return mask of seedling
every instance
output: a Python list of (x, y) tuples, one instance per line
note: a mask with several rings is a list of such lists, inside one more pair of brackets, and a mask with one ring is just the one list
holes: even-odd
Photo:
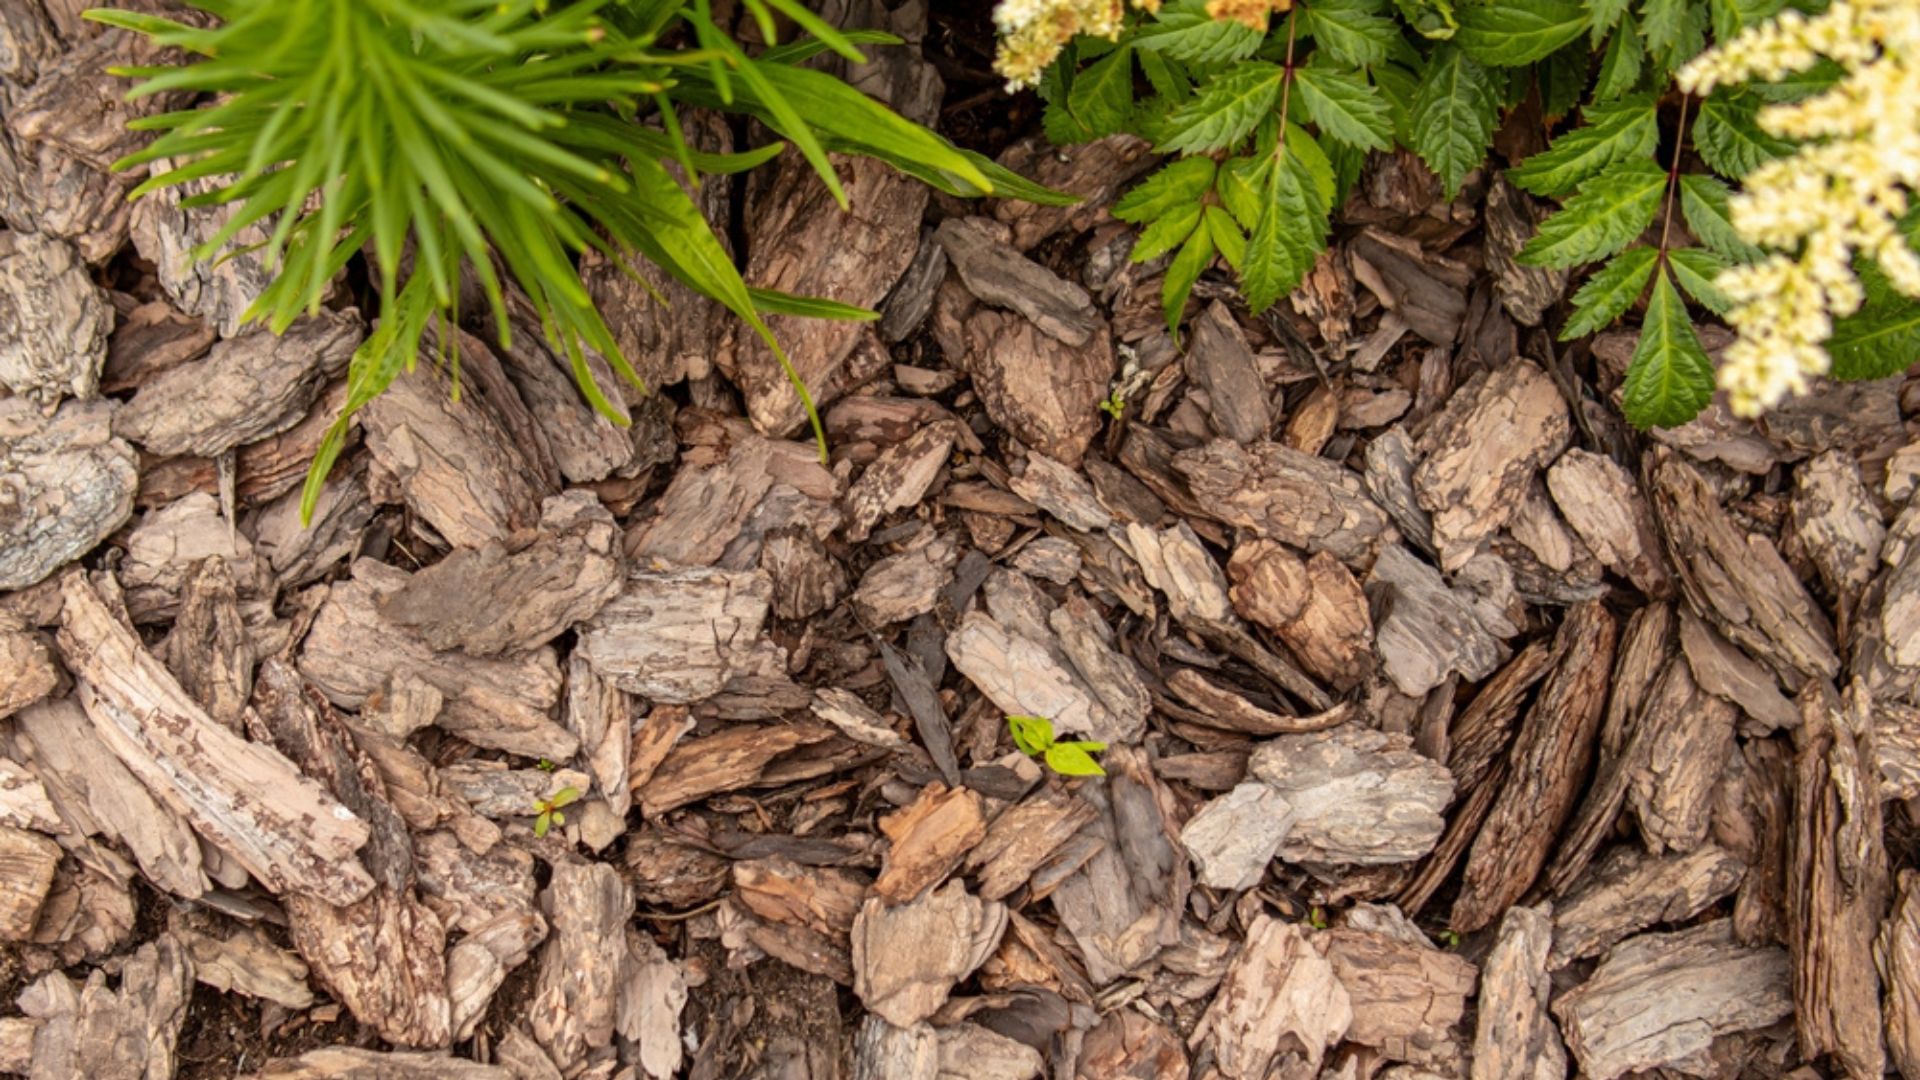
[(542, 758), (537, 761), (535, 767), (542, 772), (551, 773), (557, 770), (557, 764), (551, 760), (546, 758)]
[(1116, 389), (1098, 404), (1100, 408), (1115, 420), (1120, 420), (1127, 405), (1120, 389)]
[(535, 814), (534, 835), (538, 837), (545, 837), (553, 825), (564, 825), (566, 819), (562, 809), (576, 802), (581, 797), (581, 791), (571, 786), (565, 786), (545, 799), (536, 799), (534, 805)]
[(1091, 757), (1093, 752), (1106, 750), (1105, 742), (1083, 741), (1055, 741), (1052, 721), (1047, 718), (1035, 716), (1007, 716), (1007, 721), (1014, 743), (1023, 753), (1041, 757), (1055, 773), (1065, 776), (1104, 776), (1106, 771)]

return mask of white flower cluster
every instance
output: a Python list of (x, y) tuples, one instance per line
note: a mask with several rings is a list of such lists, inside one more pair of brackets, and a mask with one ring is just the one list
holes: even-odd
[(1762, 128), (1775, 136), (1806, 141), (1793, 155), (1761, 165), (1746, 176), (1730, 207), (1733, 226), (1749, 242), (1778, 251), (1756, 264), (1729, 269), (1716, 282), (1735, 304), (1727, 317), (1739, 336), (1723, 357), (1718, 379), (1736, 413), (1752, 417), (1806, 386), (1806, 376), (1827, 372), (1833, 318), (1856, 313), (1865, 296), (1851, 264), (1858, 254), (1875, 258), (1895, 289), (1920, 298), (1920, 260), (1896, 228), (1912, 190), (1920, 187), (1920, 0), (1837, 0), (1813, 18), (1791, 9), (1698, 56), (1678, 73), (1677, 82), (1685, 92), (1706, 96), (1717, 87), (1756, 78), (1774, 80), (1811, 68), (1823, 56), (1841, 64), (1845, 76), (1832, 88), (1799, 102), (1767, 106), (1757, 116)]
[[(1009, 91), (1037, 83), (1042, 73), (1077, 34), (1114, 38), (1121, 29), (1126, 0), (1000, 0), (992, 15), (1000, 38), (994, 70), (1008, 81)], [(1132, 0), (1133, 7), (1156, 11), (1160, 0)]]

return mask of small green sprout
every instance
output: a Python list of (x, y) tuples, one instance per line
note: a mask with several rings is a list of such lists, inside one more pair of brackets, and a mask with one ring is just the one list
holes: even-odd
[(553, 773), (557, 768), (557, 764), (551, 760), (543, 757), (537, 761), (535, 767), (542, 772)]
[(1126, 405), (1121, 389), (1116, 388), (1103, 400), (1099, 404), (1100, 409), (1105, 412), (1116, 421), (1122, 418)]
[(538, 837), (545, 837), (552, 826), (565, 824), (565, 815), (561, 812), (563, 808), (572, 804), (580, 798), (582, 792), (571, 786), (566, 786), (545, 799), (536, 799), (534, 805), (535, 814), (534, 835)]
[(1461, 935), (1456, 931), (1449, 929), (1443, 929), (1437, 934), (1446, 949), (1451, 950), (1458, 949), (1462, 940)]
[(1316, 905), (1310, 908), (1308, 914), (1308, 922), (1311, 927), (1317, 930), (1325, 930), (1328, 926), (1328, 920), (1325, 912), (1320, 906)]
[(1055, 742), (1052, 722), (1048, 718), (1035, 716), (1008, 716), (1007, 720), (1013, 740), (1018, 748), (1026, 754), (1043, 757), (1049, 768), (1062, 776), (1104, 776), (1106, 771), (1090, 756), (1092, 752), (1106, 750), (1105, 742), (1083, 741)]

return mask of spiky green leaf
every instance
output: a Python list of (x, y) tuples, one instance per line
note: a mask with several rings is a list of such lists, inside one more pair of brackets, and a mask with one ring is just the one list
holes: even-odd
[(1392, 122), (1386, 101), (1357, 74), (1324, 67), (1309, 66), (1296, 69), (1293, 91), (1311, 119), (1327, 135), (1346, 144), (1367, 149), (1389, 149), (1392, 130)]
[(1144, 223), (1164, 216), (1181, 206), (1198, 204), (1202, 197), (1214, 184), (1216, 164), (1211, 158), (1198, 157), (1181, 159), (1169, 162), (1130, 191), (1113, 206), (1112, 213), (1119, 220), (1135, 223)]
[(1645, 94), (1586, 108), (1583, 125), (1558, 137), (1547, 150), (1534, 155), (1508, 173), (1508, 178), (1519, 187), (1542, 196), (1559, 196), (1573, 190), (1618, 161), (1652, 156), (1660, 139), (1654, 95)]
[(1170, 331), (1178, 338), (1178, 327), (1193, 286), (1215, 256), (1215, 249), (1209, 231), (1204, 228), (1195, 228), (1168, 266), (1162, 289), (1163, 312)]
[(1285, 74), (1280, 66), (1262, 61), (1245, 61), (1202, 85), (1195, 98), (1168, 116), (1158, 153), (1205, 153), (1230, 147), (1250, 134), (1259, 120), (1274, 110)]
[(1459, 9), (1459, 29), (1453, 40), (1479, 63), (1499, 67), (1514, 67), (1539, 61), (1582, 35), (1588, 29), (1588, 11), (1576, 0), (1490, 0)]
[(1045, 759), (1049, 767), (1056, 773), (1063, 776), (1105, 776), (1105, 771), (1092, 757), (1090, 752), (1104, 750), (1107, 744), (1098, 742), (1079, 741), (1054, 743), (1046, 752)]
[(1694, 235), (1703, 245), (1734, 263), (1748, 263), (1761, 258), (1761, 251), (1740, 237), (1730, 220), (1729, 211), (1730, 190), (1723, 182), (1707, 174), (1685, 174), (1679, 178), (1679, 193), (1683, 218)]
[(1217, 65), (1249, 57), (1260, 48), (1265, 35), (1232, 20), (1215, 19), (1205, 11), (1205, 0), (1169, 0), (1152, 19), (1134, 30), (1129, 40), (1138, 48), (1158, 53), (1185, 64)]
[(1392, 20), (1380, 14), (1380, 6), (1370, 0), (1319, 0), (1300, 9), (1299, 30), (1314, 40), (1325, 55), (1338, 62), (1353, 67), (1370, 67), (1384, 62), (1400, 40), (1398, 30)]
[(1731, 302), (1715, 283), (1715, 278), (1728, 267), (1727, 261), (1716, 253), (1702, 248), (1681, 248), (1668, 251), (1668, 258), (1673, 277), (1684, 292), (1699, 303), (1718, 314), (1725, 314)]
[(1604, 258), (1632, 242), (1646, 229), (1659, 207), (1667, 182), (1667, 173), (1651, 160), (1621, 161), (1587, 182), (1559, 211), (1542, 222), (1538, 234), (1524, 246), (1515, 258), (1521, 264), (1567, 268)]
[(1693, 131), (1695, 146), (1708, 165), (1723, 176), (1735, 180), (1767, 161), (1791, 152), (1794, 144), (1769, 134), (1759, 127), (1756, 116), (1761, 101), (1755, 96), (1742, 90), (1720, 89), (1702, 103)]
[(1640, 36), (1635, 30), (1632, 19), (1628, 18), (1617, 33), (1610, 35), (1592, 93), (1592, 100), (1597, 103), (1607, 102), (1629, 93), (1639, 84), (1645, 58)]
[(1487, 70), (1459, 48), (1449, 45), (1438, 48), (1431, 58), (1414, 99), (1409, 124), (1414, 150), (1439, 177), (1449, 199), (1457, 193), (1464, 176), (1483, 161), (1500, 114), (1499, 97)]
[(1703, 6), (1692, 0), (1643, 0), (1641, 7), (1641, 23), (1648, 53), (1662, 71), (1671, 71), (1703, 49), (1706, 20)]
[(1077, 141), (1086, 141), (1107, 136), (1124, 129), (1133, 109), (1133, 50), (1126, 45), (1112, 51), (1075, 75), (1067, 96), (1066, 109), (1078, 128)]
[(1318, 182), (1295, 155), (1276, 166), (1271, 162), (1261, 175), (1262, 209), (1250, 238), (1242, 274), (1242, 290), (1250, 309), (1259, 313), (1293, 290), (1311, 269), (1324, 245), (1330, 226), (1325, 201), (1319, 197)]
[(1832, 361), (1831, 373), (1835, 378), (1848, 381), (1875, 379), (1899, 374), (1920, 360), (1920, 302), (1896, 292), (1877, 266), (1863, 266), (1861, 276), (1868, 298), (1859, 313), (1836, 321), (1827, 348)]
[(1710, 400), (1715, 386), (1712, 362), (1699, 342), (1683, 302), (1663, 269), (1656, 277), (1639, 341), (1629, 365), (1623, 392), (1623, 410), (1628, 420), (1639, 428), (1676, 426), (1690, 421)]
[(1634, 304), (1644, 291), (1658, 260), (1658, 252), (1651, 247), (1637, 246), (1620, 252), (1589, 278), (1572, 297), (1574, 314), (1563, 327), (1559, 336), (1562, 341), (1584, 337), (1608, 326)]

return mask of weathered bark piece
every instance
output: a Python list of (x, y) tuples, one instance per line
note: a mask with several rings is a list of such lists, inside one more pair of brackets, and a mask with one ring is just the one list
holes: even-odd
[[(685, 707), (674, 705), (660, 705), (652, 708), (634, 724), (629, 753), (629, 790), (637, 790), (649, 780), (677, 743), (696, 724)], [(577, 651), (570, 658), (570, 664), (580, 655)]]
[(240, 1080), (524, 1080), (508, 1067), (482, 1064), (438, 1054), (413, 1051), (385, 1052), (348, 1046), (329, 1046), (308, 1051), (296, 1058), (272, 1059), (257, 1072), (247, 1074)]
[(562, 862), (554, 866), (551, 884), (542, 895), (542, 907), (552, 929), (540, 955), (540, 967), (529, 1011), (533, 1035), (560, 1065), (569, 1068), (582, 1061), (590, 1050), (611, 1045), (614, 1036), (618, 996), (629, 953), (624, 929), (633, 912), (633, 898), (615, 870), (606, 864)]
[(181, 586), (180, 611), (169, 634), (156, 650), (187, 692), (217, 722), (237, 732), (252, 688), (256, 648), (240, 608), (233, 574), (225, 558), (211, 557), (192, 563)]
[(298, 661), (299, 670), (339, 708), (358, 711), (397, 678), (412, 677), (436, 688), (446, 700), (436, 723), (474, 744), (535, 757), (566, 760), (579, 748), (577, 739), (551, 719), (550, 712), (560, 696), (561, 678), (550, 648), (499, 658), (476, 658), (449, 652), (436, 652), (415, 634), (386, 620), (379, 612), (379, 600), (404, 587), (411, 577), (398, 568), (361, 558), (353, 564), (353, 579), (334, 585), (308, 633)]
[(774, 759), (794, 749), (836, 737), (832, 728), (813, 724), (790, 724), (774, 726), (730, 725), (712, 735), (679, 742), (643, 783), (636, 778), (635, 793), (639, 796), (643, 812), (651, 818), (719, 792), (746, 787), (758, 781)]
[(1694, 679), (1701, 689), (1739, 705), (1748, 717), (1769, 729), (1793, 728), (1799, 723), (1798, 709), (1782, 692), (1773, 673), (1729, 643), (1688, 608), (1680, 611), (1679, 641)]
[(1467, 268), (1444, 257), (1428, 253), (1413, 237), (1404, 237), (1370, 227), (1352, 241), (1349, 248), (1355, 279), (1366, 287), (1409, 328), (1436, 346), (1448, 346), (1456, 339), (1467, 310), (1466, 292), (1473, 279)]
[[(1077, 794), (1096, 809), (1097, 815), (1055, 864), (1073, 869), (1057, 883), (1050, 898), (1061, 923), (1079, 949), (1087, 975), (1095, 986), (1104, 986), (1150, 960), (1164, 948), (1179, 943), (1179, 921), (1190, 887), (1189, 869), (1179, 846), (1172, 795), (1151, 770), (1145, 753), (1133, 747), (1114, 746), (1101, 759), (1109, 775), (1104, 786), (1082, 786)], [(1089, 857), (1079, 845), (1098, 846)]]
[(1556, 970), (1574, 961), (1597, 955), (1630, 935), (1659, 924), (1684, 922), (1735, 891), (1746, 874), (1746, 865), (1732, 853), (1711, 843), (1685, 854), (1649, 855), (1623, 845), (1595, 866), (1581, 887), (1567, 895), (1553, 913), (1553, 944), (1550, 966)]
[(653, 1080), (668, 1080), (679, 1075), (684, 1056), (681, 1013), (688, 1000), (687, 979), (683, 971), (652, 938), (629, 926), (627, 933), (628, 954), (626, 979), (622, 982), (616, 1020), (622, 1062), (638, 1067), (638, 1075)]
[(1850, 451), (1828, 450), (1794, 469), (1796, 486), (1791, 507), (1791, 529), (1793, 537), (1812, 560), (1829, 594), (1841, 601), (1841, 611), (1851, 613), (1876, 572), (1887, 533), (1861, 475), (1860, 464)]
[(1633, 809), (1649, 852), (1691, 851), (1703, 842), (1709, 830), (1713, 796), (1729, 755), (1734, 749), (1734, 732), (1737, 710), (1728, 702), (1700, 691), (1683, 656), (1675, 658), (1655, 685), (1641, 711), (1634, 739), (1636, 753), (1627, 776), (1627, 805)]
[(938, 1080), (1037, 1080), (1043, 1073), (1046, 1061), (1038, 1050), (1014, 1039), (974, 1023), (962, 1023), (939, 1029)]
[(486, 1012), (495, 992), (510, 974), (530, 957), (532, 950), (544, 940), (548, 929), (545, 920), (530, 911), (505, 914), (473, 929), (450, 950), (446, 959), (446, 986), (453, 1038), (459, 1041), (467, 1040)]
[(1327, 1051), (1343, 1037), (1355, 1018), (1350, 997), (1331, 964), (1296, 925), (1262, 914), (1248, 927), (1245, 943), (1232, 962), (1212, 1002), (1194, 1032), (1195, 1043), (1210, 1042), (1219, 1071), (1231, 1080), (1264, 1080), (1274, 1060), (1297, 1054), (1316, 1070)]
[(532, 815), (535, 801), (550, 798), (568, 786), (583, 793), (591, 781), (588, 775), (575, 769), (558, 767), (552, 770), (536, 768), (510, 768), (507, 762), (496, 760), (471, 760), (447, 765), (439, 770), (439, 777), (446, 787), (471, 807), (474, 813), (493, 818), (524, 818)]
[[(1712, 1075), (1711, 1047), (1715, 1037), (1767, 1027), (1793, 1014), (1787, 953), (1778, 947), (1750, 948), (1734, 943), (1728, 920), (1718, 920), (1678, 933), (1641, 935), (1616, 947), (1584, 984), (1560, 996), (1553, 1005), (1567, 1043), (1585, 1074), (1603, 1080), (1654, 1068), (1671, 1068), (1694, 1075)], [(1867, 1022), (1878, 1023), (1875, 1009)]]
[(877, 628), (908, 620), (933, 610), (941, 592), (952, 581), (952, 570), (959, 557), (959, 544), (953, 536), (935, 536), (920, 546), (881, 559), (868, 568), (852, 595), (851, 602), (865, 624)]
[(1474, 611), (1469, 594), (1450, 588), (1437, 570), (1397, 544), (1383, 548), (1366, 578), (1366, 593), (1377, 613), (1374, 643), (1386, 672), (1403, 694), (1421, 696), (1443, 683), (1452, 673), (1474, 682), (1491, 674), (1502, 659), (1503, 646)]
[(1424, 459), (1414, 472), (1413, 483), (1421, 505), (1432, 514), (1434, 540), (1446, 570), (1455, 570), (1471, 558), (1480, 541), (1498, 531), (1510, 520), (1534, 474), (1566, 448), (1572, 430), (1565, 402), (1551, 379), (1533, 363), (1520, 359), (1498, 370), (1478, 373), (1458, 389), (1416, 444)]
[(1314, 864), (1384, 865), (1416, 860), (1432, 849), (1446, 823), (1441, 815), (1454, 795), (1454, 783), (1446, 768), (1412, 750), (1410, 737), (1347, 725), (1324, 732), (1282, 736), (1260, 745), (1249, 760), (1249, 772), (1275, 789), (1293, 809), (1294, 821), (1278, 853), (1284, 861)]
[(1075, 1080), (1188, 1080), (1190, 1075), (1187, 1051), (1183, 1041), (1171, 1028), (1132, 1009), (1117, 1009), (1106, 1013), (1099, 1024), (1086, 1034)]
[(1312, 553), (1326, 551), (1357, 570), (1369, 565), (1380, 546), (1392, 540), (1392, 527), (1385, 512), (1368, 496), (1361, 477), (1339, 464), (1271, 442), (1257, 442), (1244, 447), (1226, 440), (1215, 440), (1205, 446), (1176, 453), (1172, 465), (1187, 481), (1207, 516)]
[[(630, 530), (626, 550), (636, 564), (659, 561), (671, 566), (706, 566), (718, 562), (774, 492), (795, 493), (829, 504), (841, 496), (840, 482), (822, 466), (813, 444), (764, 438), (743, 421), (698, 410), (682, 410), (675, 422), (685, 449), (673, 479), (657, 504), (655, 516)], [(837, 515), (816, 527), (822, 539), (837, 522)]]
[(908, 740), (890, 727), (884, 717), (870, 708), (853, 692), (838, 687), (824, 687), (815, 691), (810, 709), (816, 717), (831, 724), (843, 735), (855, 741), (890, 749), (901, 749), (908, 745)]
[(1066, 345), (1019, 316), (982, 307), (965, 317), (960, 329), (960, 351), (947, 350), (949, 363), (968, 372), (989, 416), (1003, 429), (1017, 434), (1022, 442), (1071, 467), (1077, 467), (1100, 424), (1099, 403), (1106, 398), (1116, 364), (1109, 332), (1096, 333), (1082, 346)]
[(237, 861), (274, 893), (299, 890), (342, 905), (364, 896), (373, 883), (354, 854), (368, 838), (368, 826), (277, 753), (243, 739), (212, 721), (109, 609), (81, 575), (66, 578), (59, 642), (65, 662), (78, 678), (77, 696), (104, 742), (153, 793), (190, 821), (196, 830)]
[(61, 677), (51, 653), (40, 636), (27, 631), (0, 628), (0, 720), (10, 716), (50, 695), (59, 686)]
[(1338, 926), (1325, 934), (1322, 947), (1336, 977), (1347, 991), (1353, 1018), (1345, 1034), (1346, 1041), (1374, 1048), (1393, 1060), (1437, 1064), (1459, 1055), (1453, 1045), (1455, 1029), (1465, 1012), (1467, 999), (1474, 991), (1477, 973), (1473, 965), (1459, 956), (1439, 950), (1423, 940), (1416, 943), (1387, 933)]
[(1830, 678), (1839, 670), (1832, 627), (1789, 566), (1766, 538), (1748, 533), (1731, 519), (1701, 474), (1669, 450), (1656, 449), (1650, 474), (1657, 519), (1690, 606), (1734, 643), (1768, 664), (1791, 689), (1809, 678)]
[(630, 805), (630, 757), (633, 739), (630, 703), (627, 695), (598, 677), (584, 658), (574, 651), (568, 657), (567, 692), (564, 717), (567, 728), (580, 740), (583, 762), (594, 778), (594, 787), (614, 814), (624, 817)]
[(1553, 985), (1546, 966), (1554, 935), (1550, 909), (1544, 905), (1536, 907), (1516, 906), (1507, 910), (1480, 973), (1477, 1028), (1472, 1057), (1471, 1080), (1563, 1080), (1567, 1071), (1567, 1052), (1547, 1008)]
[(26, 1075), (29, 1071), (32, 1058), (32, 1042), (39, 1026), (38, 1021), (22, 1016), (0, 1018), (0, 1073)]
[(0, 825), (0, 940), (15, 942), (24, 941), (32, 935), (41, 907), (54, 881), (55, 870), (62, 856), (61, 847), (37, 832)]
[(471, 656), (490, 657), (522, 652), (544, 645), (578, 622), (589, 619), (620, 591), (623, 577), (617, 547), (619, 533), (610, 513), (588, 492), (577, 489), (548, 499), (542, 507), (542, 534), (528, 546), (511, 553), (495, 542), (476, 549), (458, 549), (436, 564), (416, 572), (405, 585), (381, 598), (378, 605), (381, 615), (394, 624), (411, 628), (435, 651), (457, 649)]
[(1352, 703), (1343, 703), (1321, 713), (1302, 717), (1281, 715), (1255, 705), (1240, 693), (1211, 681), (1193, 669), (1181, 668), (1166, 676), (1167, 689), (1199, 713), (1192, 719), (1207, 726), (1258, 736), (1315, 732), (1338, 726), (1357, 715)]
[(1053, 206), (1017, 200), (995, 200), (990, 204), (994, 218), (1012, 228), (1013, 245), (1024, 252), (1064, 227), (1078, 233), (1103, 219), (1107, 207), (1122, 190), (1159, 160), (1152, 154), (1150, 144), (1129, 134), (1115, 134), (1080, 145), (1060, 148), (1038, 135), (1015, 142), (999, 155), (999, 163), (1046, 186), (1078, 196), (1079, 202)]
[(1021, 472), (1009, 480), (1009, 486), (1014, 492), (1074, 529), (1085, 531), (1105, 530), (1114, 520), (1113, 515), (1102, 502), (1086, 476), (1041, 453), (1029, 453), (1026, 458)]
[(791, 526), (769, 532), (763, 540), (759, 566), (773, 582), (772, 610), (777, 617), (784, 619), (805, 619), (832, 608), (847, 591), (847, 574), (842, 564), (831, 557), (821, 539), (805, 526)]
[(309, 968), (295, 954), (272, 943), (258, 927), (238, 927), (225, 938), (192, 930), (175, 931), (191, 959), (195, 977), (199, 982), (225, 992), (237, 992), (298, 1011), (312, 1005), (315, 999), (308, 982)]
[[(512, 347), (497, 352), (505, 375), (525, 403), (561, 476), (571, 484), (591, 483), (626, 470), (636, 457), (636, 442), (645, 438), (644, 425), (630, 426), (634, 416), (621, 391), (630, 389), (604, 358), (590, 351), (584, 355), (586, 371), (613, 411), (626, 423), (617, 426), (584, 397), (570, 362), (550, 351), (537, 314), (523, 293), (514, 288), (506, 294), (512, 337)], [(610, 308), (602, 307), (612, 324), (621, 321)]]
[(968, 788), (950, 789), (938, 780), (926, 785), (913, 803), (879, 820), (880, 831), (892, 842), (873, 887), (873, 894), (891, 905), (911, 901), (945, 878), (985, 836), (985, 823), (981, 795)]
[(1322, 552), (1303, 562), (1282, 544), (1252, 538), (1235, 546), (1226, 570), (1233, 583), (1229, 593), (1236, 613), (1275, 632), (1311, 674), (1344, 691), (1358, 684), (1373, 668), (1373, 625), (1365, 594), (1351, 572), (1328, 552)]
[(1060, 651), (1065, 654), (1084, 685), (1090, 687), (1115, 722), (1109, 734), (1118, 742), (1134, 742), (1145, 729), (1153, 701), (1137, 664), (1118, 649), (1109, 620), (1087, 599), (1077, 591), (1047, 614), (1048, 626), (1053, 632)]
[(65, 395), (83, 399), (96, 397), (114, 314), (102, 290), (91, 281), (75, 247), (61, 239), (17, 231), (0, 234), (0, 385), (50, 411)]
[(760, 634), (770, 607), (773, 586), (764, 572), (691, 569), (663, 572), (634, 570), (620, 593), (581, 627), (578, 648), (598, 673), (624, 691), (668, 703), (692, 703), (719, 693)]
[(955, 271), (970, 292), (980, 301), (1021, 314), (1044, 332), (1070, 346), (1082, 346), (1096, 333), (1105, 333), (1105, 325), (1086, 290), (1062, 278), (1008, 246), (1005, 227), (983, 217), (950, 217), (941, 222), (932, 237), (944, 248)]
[(1224, 304), (1214, 300), (1194, 323), (1186, 364), (1190, 379), (1209, 396), (1209, 425), (1220, 436), (1245, 445), (1267, 438), (1273, 424), (1265, 385), (1244, 336)]
[(356, 311), (322, 313), (295, 321), (282, 336), (261, 327), (214, 345), (204, 358), (180, 364), (144, 382), (114, 420), (114, 432), (156, 455), (218, 456), (230, 449), (284, 432), (305, 418), (327, 382), (342, 375), (363, 334), (364, 321)]
[(129, 615), (141, 625), (176, 616), (191, 567), (205, 559), (217, 558), (229, 565), (236, 588), (244, 584), (250, 595), (255, 592), (261, 569), (254, 557), (252, 543), (224, 518), (214, 496), (198, 491), (145, 514), (126, 537), (126, 556), (118, 573)]
[(1910, 869), (1900, 873), (1898, 898), (1880, 933), (1876, 954), (1886, 995), (1883, 1004), (1887, 1044), (1894, 1068), (1903, 1076), (1920, 1073), (1920, 874)]
[(21, 589), (42, 581), (61, 566), (87, 552), (129, 520), (138, 483), (134, 450), (110, 432), (116, 404), (106, 401), (69, 402), (51, 416), (44, 416), (27, 398), (0, 400), (0, 471), (9, 475), (11, 511), (0, 517), (0, 590)]
[[(931, 232), (923, 229), (915, 256), (881, 306), (877, 329), (883, 340), (894, 345), (909, 338), (921, 328), (932, 309), (935, 295), (947, 275), (948, 259), (945, 248), (933, 240)], [(950, 372), (929, 372), (933, 382), (926, 387), (912, 385), (900, 375), (904, 365), (896, 366), (896, 381), (912, 393), (937, 393), (951, 386), (953, 381)], [(906, 370), (928, 372), (923, 367)]]
[(1097, 808), (1054, 787), (1032, 796), (1003, 811), (988, 826), (984, 838), (968, 853), (963, 868), (976, 877), (978, 894), (985, 900), (1001, 900), (1026, 884), (1031, 875), (1097, 815)]
[(1648, 506), (1631, 474), (1610, 458), (1574, 446), (1561, 455), (1546, 473), (1546, 484), (1559, 511), (1600, 563), (1623, 575), (1649, 596), (1665, 596), (1671, 591), (1671, 581)]
[(252, 537), (256, 552), (268, 561), (276, 585), (283, 589), (303, 586), (328, 574), (338, 564), (350, 559), (359, 549), (375, 511), (360, 470), (336, 469), (319, 495), (310, 523), (301, 523), (299, 491), (293, 491), (272, 500), (243, 518), (242, 530)]
[(853, 1080), (940, 1080), (940, 1043), (937, 1031), (925, 1022), (898, 1027), (870, 1014), (862, 1022), (853, 1042)]
[(885, 449), (848, 489), (845, 498), (846, 536), (849, 541), (862, 542), (870, 535), (872, 528), (889, 514), (919, 504), (946, 464), (957, 434), (956, 424), (949, 421), (930, 424), (920, 428), (906, 439)]
[(1294, 815), (1290, 804), (1272, 787), (1262, 782), (1240, 783), (1231, 792), (1213, 799), (1198, 810), (1181, 831), (1181, 843), (1197, 867), (1197, 881), (1212, 888), (1231, 890), (1248, 889), (1258, 883), (1291, 827)]
[(95, 968), (81, 988), (61, 972), (51, 972), (26, 988), (17, 1002), (23, 1013), (41, 1022), (34, 1036), (30, 1080), (68, 1080), (77, 1076), (110, 1080), (167, 1080), (175, 1075), (177, 1043), (193, 986), (192, 963), (174, 935), (164, 934), (136, 950), (123, 965), (117, 990), (107, 988), (106, 972)]
[(1519, 191), (1503, 176), (1497, 176), (1488, 189), (1484, 220), (1487, 234), (1487, 259), (1494, 276), (1494, 289), (1506, 311), (1524, 326), (1539, 326), (1544, 312), (1564, 296), (1569, 276), (1567, 269), (1521, 264), (1514, 259), (1520, 248), (1535, 235), (1542, 212), (1527, 195)]
[[(205, 177), (157, 190), (135, 203), (129, 225), (133, 248), (153, 265), (161, 289), (181, 312), (204, 317), (226, 340), (240, 335), (243, 316), (265, 290), (272, 278), (260, 249), (270, 240), (271, 230), (258, 221), (239, 230), (227, 243), (228, 256), (217, 260), (195, 259), (193, 252), (220, 232), (239, 209), (238, 202), (208, 207), (181, 207), (182, 200), (213, 190), (229, 182), (219, 177)], [(148, 165), (154, 175), (171, 170), (170, 162), (158, 161)]]
[(49, 798), (45, 787), (32, 771), (0, 755), (0, 825), (55, 834), (64, 830), (62, 817)]
[(1795, 734), (1793, 813), (1787, 853), (1787, 941), (1793, 953), (1792, 1000), (1800, 1051), (1809, 1058), (1828, 1053), (1854, 1078), (1878, 1077), (1884, 1070), (1886, 1052), (1879, 1012), (1881, 987), (1873, 947), (1891, 899), (1875, 760), (1872, 750), (1872, 701), (1858, 681), (1840, 696), (1822, 682), (1810, 681), (1799, 697), (1803, 723)]
[(889, 906), (878, 897), (868, 898), (854, 922), (851, 935), (855, 993), (871, 1012), (895, 1027), (910, 1027), (933, 1015), (947, 999), (953, 985), (980, 966), (995, 949), (1007, 924), (1007, 909), (998, 902), (983, 901), (969, 894), (961, 882), (952, 881), (908, 904)]

